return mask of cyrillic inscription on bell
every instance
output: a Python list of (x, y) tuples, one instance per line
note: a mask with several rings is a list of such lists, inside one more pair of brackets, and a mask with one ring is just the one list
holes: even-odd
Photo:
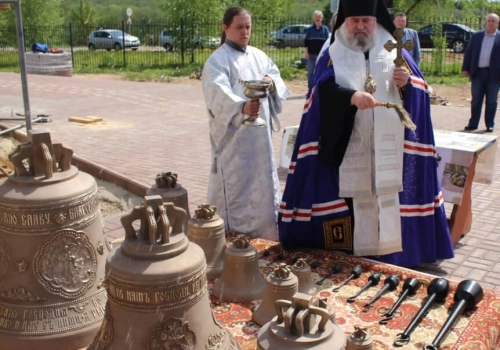
[(184, 209), (175, 206), (171, 203), (164, 203), (160, 195), (145, 197), (142, 205), (135, 208), (121, 219), (125, 232), (125, 239), (121, 246), (112, 251), (106, 263), (106, 279), (105, 283), (108, 294), (105, 319), (99, 332), (89, 350), (140, 350), (187, 349), (192, 350), (221, 349), (240, 349), (234, 338), (216, 321), (211, 309), (207, 285), (205, 256), (203, 250), (197, 245), (189, 241), (183, 230), (186, 213)]
[(28, 135), (30, 141), (18, 147), (10, 157), (15, 170), (0, 186), (0, 350), (44, 349), (59, 350), (78, 349), (89, 345), (95, 336), (104, 317), (106, 298), (105, 290), (102, 286), (106, 257), (110, 250), (105, 238), (100, 214), (97, 185), (94, 178), (71, 165), (72, 151), (58, 143), (52, 143), (50, 133), (44, 130), (31, 130)]
[(226, 243), (224, 223), (223, 219), (216, 214), (216, 207), (208, 204), (198, 205), (198, 209), (195, 210), (195, 216), (188, 221), (188, 236), (191, 241), (199, 245), (203, 250), (205, 254), (207, 263), (207, 279), (210, 280), (220, 277), (224, 266), (224, 252), (226, 247)]
[(183, 209), (186, 211), (185, 227), (184, 230), (187, 230), (187, 225), (190, 218), (188, 195), (187, 191), (178, 181), (178, 175), (169, 171), (158, 174), (155, 179), (155, 184), (150, 187), (146, 192), (146, 196), (158, 195), (162, 196), (163, 202), (172, 202), (174, 205)]

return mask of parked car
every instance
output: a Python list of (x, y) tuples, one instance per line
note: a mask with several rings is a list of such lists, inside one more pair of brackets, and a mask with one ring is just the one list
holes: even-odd
[(307, 28), (310, 26), (306, 24), (295, 24), (280, 29), (276, 32), (270, 32), (271, 40), (271, 44), (278, 48), (293, 47), (303, 47)]
[[(220, 46), (220, 38), (212, 36), (200, 36), (197, 32), (193, 37), (185, 36), (185, 48), (205, 48), (214, 49)], [(158, 42), (160, 46), (164, 47), (166, 51), (171, 51), (175, 48), (180, 48), (181, 42), (180, 34), (177, 34), (175, 30), (162, 30), (160, 33)]]
[(111, 50), (112, 49), (117, 50), (115, 51), (121, 50), (123, 45), (127, 48), (132, 48), (132, 50), (137, 50), (140, 45), (140, 40), (136, 37), (123, 32), (122, 30), (112, 29), (102, 29), (100, 30), (94, 31), (89, 35), (88, 40), (88, 47), (90, 50), (101, 49)]
[(441, 25), (441, 33), (446, 36), (447, 44), (447, 48), (452, 49), (456, 53), (460, 53), (464, 52), (472, 35), (476, 31), (471, 28), (462, 24), (456, 23), (440, 23), (436, 24), (430, 24), (425, 26), (417, 31), (421, 47), (422, 48), (434, 48), (432, 37), (436, 31), (436, 26)]

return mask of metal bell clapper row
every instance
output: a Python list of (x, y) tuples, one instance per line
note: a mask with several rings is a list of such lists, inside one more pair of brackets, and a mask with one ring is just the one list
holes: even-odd
[[(454, 295), (454, 305), (451, 312), (446, 321), (434, 339), (431, 344), (427, 344), (423, 346), (422, 350), (437, 350), (448, 333), (450, 331), (460, 315), (465, 311), (472, 311), (482, 299), (484, 294), (480, 284), (472, 280), (464, 280), (458, 284), (457, 288)], [(447, 280), (443, 278), (437, 278), (432, 280), (427, 289), (428, 296), (426, 301), (404, 331), (398, 335), (393, 345), (397, 347), (403, 346), (409, 343), (411, 339), (410, 336), (413, 331), (425, 316), (429, 309), (435, 302), (442, 303), (444, 302), (449, 292), (449, 284)]]

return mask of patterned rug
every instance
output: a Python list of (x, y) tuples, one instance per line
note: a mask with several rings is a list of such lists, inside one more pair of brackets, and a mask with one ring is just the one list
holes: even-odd
[[(251, 242), (262, 255), (258, 263), (264, 276), (272, 272), (277, 263), (284, 262), (291, 265), (296, 257), (304, 258), (308, 263), (318, 262), (319, 266), (313, 270), (313, 281), (317, 281), (327, 274), (335, 264), (341, 264), (343, 268), (341, 273), (334, 275), (318, 287), (317, 295), (328, 299), (334, 306), (337, 323), (348, 336), (354, 331), (354, 327), (366, 328), (374, 340), (374, 349), (394, 349), (393, 343), (399, 333), (403, 332), (427, 299), (427, 288), (430, 282), (437, 277), (411, 270), (370, 260), (349, 256), (338, 252), (317, 250), (287, 251), (284, 259), (277, 260), (281, 248), (277, 243), (254, 238)], [(484, 288), (484, 298), (472, 312), (463, 312), (440, 346), (440, 350), (500, 350), (500, 293)], [(259, 304), (261, 300), (245, 303), (229, 303), (222, 301), (211, 295), (214, 313), (217, 319), (236, 339), (243, 350), (257, 349), (256, 338), (260, 327), (251, 321), (252, 313)], [(411, 334), (411, 341), (398, 349), (421, 350), (424, 344), (432, 342), (445, 322), (453, 306), (453, 296), (459, 281), (449, 281), (450, 291), (444, 303), (433, 303), (428, 312)], [(405, 279), (410, 277), (416, 278), (421, 282), (421, 287), (414, 296), (407, 297), (395, 314), (394, 318), (385, 325), (378, 324), (382, 314), (390, 309), (398, 297)], [(368, 312), (363, 312), (363, 306), (381, 289), (386, 275), (399, 274), (401, 282), (395, 292), (386, 292)], [(367, 283), (367, 279), (372, 272), (381, 272), (383, 277), (377, 286), (368, 289), (351, 304), (347, 303), (346, 299), (354, 295)], [(332, 287), (340, 283), (349, 276), (350, 272), (356, 266), (360, 266), (363, 270), (361, 277), (351, 281), (337, 293), (332, 293)], [(209, 281), (208, 285), (210, 292), (214, 281)], [(268, 252), (270, 255), (263, 256), (262, 252)], [(228, 241), (232, 240), (232, 235), (228, 235)]]

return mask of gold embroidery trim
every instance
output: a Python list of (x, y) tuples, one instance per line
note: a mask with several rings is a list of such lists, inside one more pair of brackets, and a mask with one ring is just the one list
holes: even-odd
[(353, 250), (353, 239), (352, 230), (351, 217), (345, 217), (343, 218), (338, 218), (323, 222), (323, 230), (325, 242), (325, 249), (336, 249)]

